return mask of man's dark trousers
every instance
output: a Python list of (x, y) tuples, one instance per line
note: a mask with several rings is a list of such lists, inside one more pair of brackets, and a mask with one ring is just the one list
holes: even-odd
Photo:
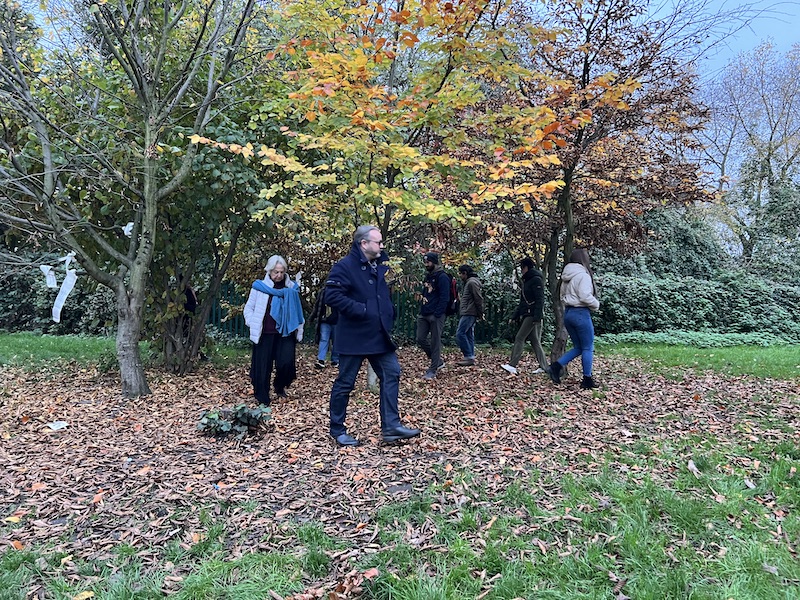
[(356, 355), (339, 355), (339, 373), (333, 385), (330, 400), (330, 435), (336, 437), (347, 432), (344, 422), (350, 395), (355, 386), (356, 379), (364, 358), (368, 359), (380, 381), (380, 419), (382, 432), (390, 431), (402, 425), (399, 415), (398, 403), (399, 381), (401, 370), (396, 354), (394, 351), (381, 354), (364, 356)]
[(442, 345), (442, 337), (445, 321), (445, 315), (438, 317), (431, 315), (419, 315), (417, 321), (416, 339), (417, 343), (431, 360), (430, 369), (436, 370), (443, 362), (441, 357)]

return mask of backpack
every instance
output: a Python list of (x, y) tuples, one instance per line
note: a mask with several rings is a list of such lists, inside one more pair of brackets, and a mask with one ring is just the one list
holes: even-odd
[(445, 312), (445, 316), (458, 315), (460, 304), (456, 279), (448, 273), (445, 273), (449, 280), (449, 297), (447, 306)]

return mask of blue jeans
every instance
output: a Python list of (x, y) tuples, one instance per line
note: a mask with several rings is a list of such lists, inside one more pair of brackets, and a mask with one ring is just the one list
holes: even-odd
[(475, 359), (475, 353), (474, 332), (476, 320), (476, 316), (465, 315), (460, 317), (456, 335), (457, 342), (465, 359)]
[(578, 356), (581, 356), (583, 376), (592, 376), (594, 330), (589, 309), (585, 307), (574, 307), (568, 306), (565, 308), (564, 325), (574, 346), (557, 361), (562, 367)]
[(338, 362), (339, 358), (337, 353), (333, 349), (332, 338), (333, 340), (333, 325), (326, 323), (320, 323), (320, 338), (318, 354), (318, 360), (324, 361), (325, 359), (330, 345), (331, 351), (331, 361), (334, 363)]
[(333, 384), (330, 399), (330, 435), (336, 437), (347, 432), (345, 422), (350, 393), (354, 389), (357, 376), (364, 359), (368, 359), (380, 381), (380, 421), (382, 432), (386, 432), (402, 425), (399, 414), (398, 404), (400, 365), (395, 351), (382, 354), (365, 356), (353, 355), (340, 355), (338, 376)]

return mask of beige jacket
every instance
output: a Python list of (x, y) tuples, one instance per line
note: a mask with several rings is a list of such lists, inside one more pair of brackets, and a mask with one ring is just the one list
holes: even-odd
[(578, 263), (568, 263), (564, 268), (561, 278), (561, 285), (560, 294), (561, 300), (566, 306), (581, 307), (587, 307), (593, 311), (598, 310), (600, 305), (599, 301), (594, 295), (593, 283), (590, 274), (584, 266)]

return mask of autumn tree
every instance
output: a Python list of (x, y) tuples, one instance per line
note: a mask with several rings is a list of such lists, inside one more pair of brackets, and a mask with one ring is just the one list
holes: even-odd
[[(149, 393), (138, 349), (151, 262), (162, 226), (160, 208), (171, 199), (191, 172), (197, 147), (187, 143), (187, 132), (201, 134), (212, 118), (216, 99), (245, 40), (255, 3), (251, 0), (189, 0), (160, 4), (138, 0), (76, 4), (74, 11), (52, 11), (52, 33), (62, 42), (53, 46), (20, 44), (25, 16), (6, 19), (0, 25), (0, 115), (5, 131), (17, 126), (24, 130), (21, 144), (4, 137), (0, 167), (0, 216), (4, 222), (74, 254), (89, 276), (115, 291), (117, 306), (117, 350), (124, 396), (135, 396)], [(5, 10), (18, 11), (15, 4), (4, 0)]]
[(705, 155), (713, 167), (716, 186), (722, 198), (721, 210), (717, 212), (724, 237), (746, 268), (776, 278), (793, 277), (799, 263), (800, 205), (800, 83), (796, 77), (800, 66), (800, 46), (796, 45), (783, 56), (768, 42), (750, 52), (738, 55), (699, 96), (710, 106), (711, 126), (698, 133)]
[(552, 352), (560, 355), (565, 339), (557, 291), (560, 257), (569, 255), (576, 243), (626, 252), (636, 249), (646, 234), (639, 217), (655, 206), (688, 204), (706, 199), (697, 164), (686, 156), (695, 141), (692, 136), (706, 117), (702, 106), (692, 99), (698, 81), (688, 61), (687, 48), (703, 31), (702, 23), (684, 30), (677, 25), (687, 23), (674, 14), (655, 20), (647, 14), (647, 0), (569, 1), (558, 5), (548, 4), (535, 10), (521, 4), (517, 13), (521, 31), (537, 31), (541, 25), (555, 32), (549, 41), (541, 42), (539, 34), (521, 42), (520, 61), (536, 76), (524, 79), (519, 86), (531, 105), (545, 104), (553, 110), (560, 122), (582, 121), (572, 132), (563, 132), (558, 164), (541, 171), (537, 178), (563, 180), (563, 185), (552, 200), (533, 204), (531, 211), (516, 209), (495, 218), (506, 230), (505, 242), (528, 239), (528, 248), (541, 258), (551, 292), (559, 337)]
[[(412, 244), (431, 223), (450, 223), (459, 228), (474, 223), (474, 207), (481, 204), (512, 205), (519, 194), (539, 198), (553, 193), (558, 185), (555, 181), (524, 182), (524, 191), (511, 186), (509, 173), (525, 171), (555, 159), (545, 145), (557, 128), (552, 111), (531, 104), (501, 107), (495, 115), (478, 110), (490, 89), (501, 88), (518, 97), (519, 66), (504, 49), (511, 41), (505, 29), (510, 19), (505, 2), (470, 0), (456, 3), (430, 0), (350, 3), (308, 1), (290, 3), (286, 13), (287, 22), (294, 24), (292, 39), (271, 55), (276, 59), (288, 55), (295, 57), (295, 66), (287, 71), (287, 80), (294, 88), (281, 110), (288, 123), (286, 133), (297, 150), (320, 152), (316, 167), (326, 167), (322, 184), (298, 191), (293, 207), (274, 208), (281, 221), (297, 221), (335, 240), (361, 222), (376, 222), (390, 241)], [(525, 146), (525, 156), (512, 153), (514, 149)]]

